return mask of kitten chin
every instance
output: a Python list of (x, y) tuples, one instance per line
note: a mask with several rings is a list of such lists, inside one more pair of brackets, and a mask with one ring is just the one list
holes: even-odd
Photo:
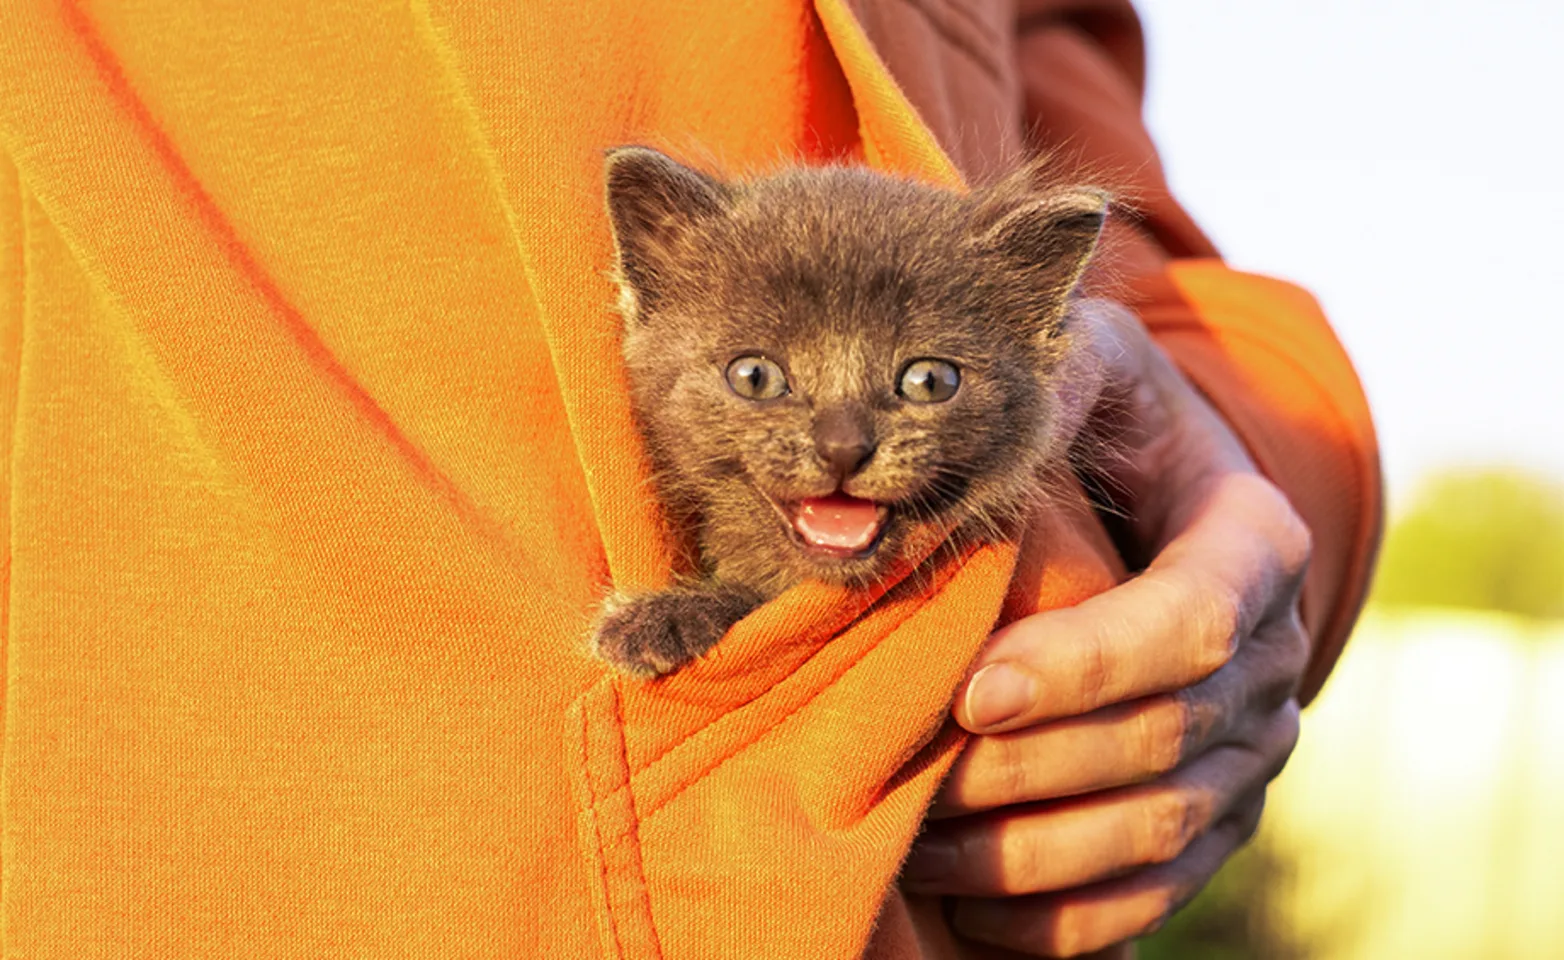
[(1071, 435), (1093, 393), (1081, 383), (1082, 338), (1069, 321), (1070, 298), (1097, 242), (1109, 203), (1104, 192), (1079, 186), (1037, 187), (1028, 174), (962, 195), (855, 167), (792, 168), (748, 181), (721, 181), (646, 148), (627, 147), (608, 153), (605, 182), (624, 320), (624, 351), (635, 414), (653, 462), (659, 492), (672, 512), (698, 529), (702, 577), (663, 592), (610, 598), (593, 629), (592, 647), (601, 658), (634, 676), (653, 677), (672, 672), (706, 652), (754, 607), (806, 578), (860, 586), (914, 566), (945, 538), (966, 542), (1000, 539), (1038, 502), (1048, 471), (1064, 468)]

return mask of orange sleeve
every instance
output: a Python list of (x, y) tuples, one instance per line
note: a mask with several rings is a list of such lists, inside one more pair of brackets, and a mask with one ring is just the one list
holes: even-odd
[(1301, 693), (1305, 702), (1316, 694), (1341, 651), (1366, 592), (1382, 526), (1381, 480), (1376, 439), (1364, 395), (1350, 363), (1315, 300), (1296, 286), (1231, 270), (1217, 258), (1217, 250), (1172, 197), (1141, 111), (1145, 80), (1144, 38), (1129, 0), (1029, 0), (1020, 4), (1017, 52), (1028, 126), (1038, 149), (1058, 151), (1071, 162), (1119, 185), (1136, 214), (1118, 221), (1108, 239), (1112, 272), (1123, 280), (1122, 296), (1137, 308), (1154, 337), (1237, 430), (1262, 470), (1285, 491), (1313, 533), (1315, 549), (1304, 592), (1303, 617), (1314, 641), (1314, 653)]

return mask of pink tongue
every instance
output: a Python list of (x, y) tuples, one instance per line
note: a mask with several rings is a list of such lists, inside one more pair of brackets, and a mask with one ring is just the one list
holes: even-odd
[(863, 550), (874, 541), (880, 526), (880, 508), (875, 502), (834, 493), (828, 497), (806, 499), (800, 502), (794, 523), (799, 534), (812, 546), (853, 551)]

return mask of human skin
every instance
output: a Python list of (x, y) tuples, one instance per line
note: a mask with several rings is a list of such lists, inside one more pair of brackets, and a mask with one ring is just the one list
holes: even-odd
[(1135, 578), (1075, 607), (1041, 613), (1010, 624), (993, 635), (955, 701), (954, 716), (975, 737), (945, 783), (902, 875), (908, 891), (959, 896), (954, 925), (972, 939), (1043, 957), (1080, 956), (1149, 932), (1194, 895), (1255, 831), (1268, 785), (1288, 759), (1298, 736), (1298, 690), (1311, 650), (1297, 605), (1310, 550), (1310, 534), (1283, 494), (1260, 474), (1235, 435), (1146, 335), (1137, 319), (1117, 303), (1085, 302), (1081, 311), (1112, 388), (1123, 459), (1112, 468), (1109, 486), (1125, 516), (1125, 546), (1151, 559)]

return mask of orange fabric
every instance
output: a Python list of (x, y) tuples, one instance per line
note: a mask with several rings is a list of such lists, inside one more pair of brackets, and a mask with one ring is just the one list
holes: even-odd
[(747, 619), (710, 659), (661, 684), (625, 683), (586, 655), (581, 636), (606, 584), (655, 585), (670, 577), (673, 544), (651, 499), (621, 377), (600, 178), (602, 148), (640, 140), (741, 171), (786, 157), (853, 157), (948, 184), (957, 177), (839, 0), (797, 2), (345, 3), (170, 4), (163, 0), (20, 0), (0, 7), (0, 430), (5, 440), (5, 677), (0, 915), (4, 954), (42, 958), (399, 956), (676, 958), (849, 956), (917, 957), (938, 949), (937, 912), (886, 891), (935, 785), (962, 742), (944, 723), (949, 697), (995, 618), (1078, 601), (1119, 576), (1101, 532), (1083, 509), (1038, 517), (1023, 546), (978, 549), (931, 584), (905, 583), (859, 617), (865, 598), (805, 585)]

